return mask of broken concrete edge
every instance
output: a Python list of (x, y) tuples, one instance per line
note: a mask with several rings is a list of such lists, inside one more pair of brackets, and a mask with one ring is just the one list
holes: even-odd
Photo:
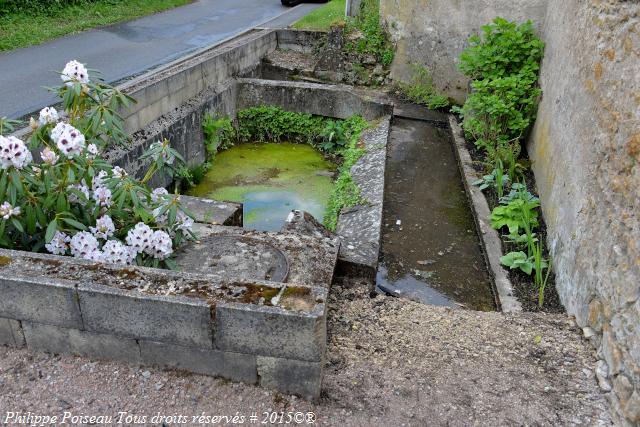
[(194, 221), (198, 223), (231, 226), (243, 226), (243, 205), (240, 203), (213, 200), (196, 197), (181, 195), (180, 200), (182, 206), (193, 215)]
[(327, 31), (280, 29), (276, 30), (277, 41), (277, 45), (279, 49), (296, 51), (306, 53), (312, 53), (317, 47), (319, 45), (326, 42), (327, 35)]
[(383, 117), (372, 127), (363, 131), (360, 141), (365, 146), (365, 153), (354, 165), (351, 170), (353, 180), (360, 190), (362, 197), (366, 204), (356, 206), (343, 209), (338, 218), (336, 233), (342, 241), (338, 259), (338, 274), (347, 275), (354, 275), (374, 279), (377, 272), (381, 240), (382, 229), (386, 161), (391, 119), (391, 115)]
[(473, 182), (477, 181), (480, 177), (473, 167), (470, 154), (466, 147), (466, 143), (463, 132), (455, 116), (451, 114), (449, 118), (449, 123), (454, 142), (454, 150), (467, 196), (470, 202), (480, 241), (482, 245), (486, 263), (493, 281), (498, 308), (505, 312), (522, 312), (522, 306), (514, 295), (513, 286), (506, 271), (502, 266), (500, 260), (502, 256), (502, 246), (499, 233), (491, 227), (490, 220), (491, 212), (485, 196)]

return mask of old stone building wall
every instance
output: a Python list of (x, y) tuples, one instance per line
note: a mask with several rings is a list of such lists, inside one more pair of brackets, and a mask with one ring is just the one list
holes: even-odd
[(549, 233), (548, 242), (553, 257), (557, 286), (563, 303), (597, 348), (599, 362), (596, 370), (603, 390), (608, 391), (613, 411), (621, 423), (639, 424), (640, 418), (640, 2), (619, 0), (490, 1), (479, 0), (381, 0), (381, 12), (398, 44), (398, 54), (392, 70), (394, 78), (406, 78), (409, 63), (419, 62), (432, 70), (436, 85), (454, 99), (463, 100), (468, 84), (456, 69), (457, 59), (469, 36), (496, 16), (519, 21), (533, 19), (546, 46), (540, 81), (543, 92), (536, 123), (527, 144)]
[(487, 24), (497, 16), (518, 21), (530, 19), (539, 24), (544, 22), (548, 0), (380, 0), (381, 15), (396, 44), (396, 56), (391, 68), (391, 77), (396, 80), (409, 80), (412, 74), (411, 64), (425, 65), (432, 73), (435, 86), (460, 103), (465, 101), (469, 80), (457, 70), (458, 58), (465, 47), (468, 37), (479, 32), (481, 26)]
[(627, 1), (554, 0), (550, 4), (542, 35), (547, 44), (541, 76), (541, 86), (544, 92), (528, 147), (549, 232), (549, 243), (555, 265), (557, 287), (568, 312), (574, 315), (598, 348), (598, 357), (607, 362), (598, 364), (603, 389), (614, 388), (610, 395), (615, 411), (635, 423), (640, 423), (640, 60), (640, 3)]

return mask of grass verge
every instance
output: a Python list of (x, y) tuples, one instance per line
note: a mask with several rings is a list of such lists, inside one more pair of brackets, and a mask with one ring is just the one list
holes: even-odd
[(89, 4), (64, 6), (56, 9), (27, 13), (10, 13), (0, 17), (0, 51), (6, 51), (38, 44), (61, 36), (95, 27), (112, 24), (159, 12), (189, 3), (194, 0), (99, 0)]
[(345, 19), (345, 10), (346, 0), (330, 0), (328, 3), (314, 10), (293, 24), (293, 28), (308, 30), (329, 30), (332, 25)]

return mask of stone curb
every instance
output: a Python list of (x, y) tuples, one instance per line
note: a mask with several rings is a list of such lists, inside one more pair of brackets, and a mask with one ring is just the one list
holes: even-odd
[(454, 149), (466, 192), (471, 205), (479, 236), (483, 249), (484, 256), (497, 293), (496, 297), (498, 306), (503, 312), (522, 312), (522, 306), (514, 295), (513, 287), (508, 277), (508, 273), (501, 265), (502, 248), (499, 233), (490, 226), (490, 216), (491, 212), (484, 194), (472, 183), (481, 177), (473, 168), (470, 154), (467, 149), (462, 130), (455, 116), (449, 115), (449, 122), (452, 135), (454, 139)]

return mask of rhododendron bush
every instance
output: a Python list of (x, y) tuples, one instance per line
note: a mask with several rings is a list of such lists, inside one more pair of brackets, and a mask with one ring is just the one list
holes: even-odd
[(151, 163), (148, 172), (140, 181), (118, 166), (112, 167), (100, 155), (107, 146), (126, 143), (127, 137), (123, 130), (123, 121), (116, 111), (133, 100), (114, 88), (101, 82), (92, 82), (89, 72), (83, 64), (71, 60), (61, 74), (64, 85), (52, 89), (61, 97), (64, 111), (60, 113), (53, 107), (44, 108), (37, 119), (31, 119), (32, 132), (27, 143), (9, 134), (16, 122), (0, 118), (0, 246), (4, 248), (46, 252), (59, 255), (67, 255), (102, 262), (175, 268), (171, 257), (175, 248), (191, 238), (192, 217), (181, 207), (178, 194), (170, 194), (165, 188), (150, 189), (146, 183), (157, 173), (172, 175), (184, 162), (180, 155), (170, 147), (168, 141), (154, 143), (142, 157)]

